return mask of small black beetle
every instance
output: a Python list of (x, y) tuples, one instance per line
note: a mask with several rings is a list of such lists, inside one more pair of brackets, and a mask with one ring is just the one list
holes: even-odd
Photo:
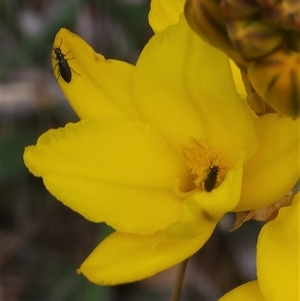
[(219, 166), (213, 165), (213, 161), (211, 160), (209, 168), (210, 170), (206, 179), (204, 182), (204, 188), (206, 192), (211, 192), (214, 188), (217, 182), (217, 177), (220, 170)]
[[(53, 48), (54, 52), (56, 56), (56, 60), (58, 60), (58, 62), (54, 67), (53, 72), (58, 64), (59, 68), (59, 72), (58, 70), (59, 77), (61, 75), (64, 80), (69, 84), (72, 78), (72, 74), (71, 69), (67, 61), (68, 60), (64, 58), (70, 51), (66, 54), (64, 55), (61, 51), (60, 47), (62, 43), (62, 39), (60, 44), (57, 48)], [(57, 81), (59, 78), (58, 76)]]
[(70, 50), (67, 54), (63, 54), (60, 47), (62, 43), (62, 38), (60, 44), (57, 48), (53, 48), (47, 45), (48, 47), (52, 48), (56, 56), (57, 57), (52, 57), (58, 61), (57, 63), (54, 67), (52, 71), (53, 73), (55, 69), (58, 64), (59, 70), (58, 72), (59, 76), (57, 79), (58, 80), (60, 76), (60, 74), (65, 81), (65, 82), (70, 83), (72, 78), (72, 74), (71, 70), (78, 75), (81, 75), (77, 73), (69, 66), (69, 65), (67, 61), (72, 59), (74, 58), (69, 59), (65, 59), (65, 55), (66, 57), (70, 52)]

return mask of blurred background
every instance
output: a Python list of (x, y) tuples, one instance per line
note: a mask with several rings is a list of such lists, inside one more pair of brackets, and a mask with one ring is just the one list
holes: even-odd
[[(154, 300), (161, 301), (170, 300), (176, 272), (176, 267), (144, 281), (131, 284), (112, 287), (101, 287), (90, 283), (82, 276), (76, 275), (76, 270), (92, 250), (111, 230), (104, 225), (93, 224), (55, 200), (46, 190), (40, 178), (34, 178), (24, 166), (22, 157), (25, 146), (35, 143), (38, 137), (50, 128), (58, 128), (69, 122), (76, 122), (78, 118), (69, 106), (52, 74), (51, 59), (52, 51), (45, 44), (52, 45), (55, 34), (61, 27), (65, 27), (79, 35), (85, 40), (98, 52), (109, 58), (123, 60), (134, 64), (140, 52), (153, 33), (148, 24), (149, 0), (1, 0), (1, 167), (0, 171), (1, 181), (0, 223), (1, 245), (1, 254), (0, 301), (147, 301)], [(229, 215), (224, 218), (207, 244), (194, 256), (189, 260), (181, 301), (215, 301), (223, 294), (241, 283), (255, 278), (255, 244), (261, 224), (250, 222), (234, 233), (228, 232), (235, 218)]]

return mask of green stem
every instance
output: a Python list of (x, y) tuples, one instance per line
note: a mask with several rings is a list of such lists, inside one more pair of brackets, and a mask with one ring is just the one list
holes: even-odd
[(170, 301), (179, 301), (183, 283), (186, 268), (188, 260), (187, 258), (186, 260), (180, 263), (178, 267), (175, 283), (171, 299)]

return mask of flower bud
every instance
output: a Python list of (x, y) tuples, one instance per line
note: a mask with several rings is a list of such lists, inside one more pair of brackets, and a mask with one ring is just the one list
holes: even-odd
[(283, 1), (279, 1), (273, 6), (266, 10), (263, 10), (261, 14), (261, 20), (267, 24), (271, 25), (275, 27), (279, 27), (285, 30), (293, 30), (300, 31), (300, 5), (299, 0), (285, 0)]
[(269, 53), (279, 46), (282, 42), (283, 38), (283, 33), (281, 31), (262, 23), (260, 20), (255, 20), (236, 20), (226, 23), (227, 31), (232, 44), (238, 53), (246, 60), (250, 60), (261, 57)]
[(248, 77), (253, 88), (252, 95), (257, 94), (271, 107), (279, 113), (295, 117), (299, 116), (299, 107), (300, 47), (300, 9), (299, 0), (186, 0), (185, 9), (185, 16), (191, 28), (200, 36), (211, 44), (227, 54)]
[(220, 8), (221, 12), (225, 19), (229, 20), (238, 19), (248, 18), (259, 12), (260, 7), (259, 6), (256, 2), (257, 1), (239, 0), (222, 0), (220, 4)]
[(184, 12), (187, 21), (191, 28), (201, 37), (212, 45), (220, 49), (225, 52), (228, 56), (232, 58), (240, 68), (245, 70), (246, 68), (243, 61), (238, 53), (234, 49), (228, 36), (225, 25), (225, 21), (220, 12), (219, 4), (217, 1), (207, 0), (187, 0), (185, 4)]
[(257, 93), (263, 98), (266, 103), (279, 113), (296, 118), (299, 116), (300, 100), (300, 74), (299, 70), (300, 62), (300, 53), (281, 50), (256, 61), (248, 68), (248, 76), (252, 85)]

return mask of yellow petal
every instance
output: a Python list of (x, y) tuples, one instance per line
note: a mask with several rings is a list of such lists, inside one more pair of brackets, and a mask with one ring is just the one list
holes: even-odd
[(262, 229), (258, 238), (257, 253), (257, 272), (260, 288), (264, 296), (266, 301), (280, 301), (284, 300), (295, 301), (299, 301), (299, 267), (300, 246), (299, 235), (299, 210), (300, 192), (295, 196), (292, 207), (284, 207), (280, 209), (278, 217), (265, 225)]
[(245, 86), (242, 79), (241, 75), (241, 71), (237, 66), (232, 60), (230, 60), (230, 64), (233, 78), (234, 78), (234, 81), (237, 91), (241, 97), (241, 98), (246, 99), (247, 95), (245, 88)]
[(218, 301), (265, 301), (265, 300), (259, 289), (258, 281), (251, 281), (241, 285), (234, 289), (230, 291), (220, 298)]
[(97, 53), (84, 41), (79, 37), (63, 27), (56, 35), (53, 48), (60, 47), (72, 71), (72, 79), (70, 83), (66, 83), (58, 73), (59, 69), (58, 62), (52, 53), (53, 60), (52, 61), (54, 72), (60, 86), (71, 105), (80, 118), (89, 118), (106, 116), (115, 117), (128, 117), (139, 120), (139, 115), (136, 110), (133, 102), (132, 87), (132, 78), (134, 66), (121, 61), (113, 60), (106, 60), (102, 55)]
[(187, 143), (189, 137), (201, 138), (217, 146), (223, 151), (228, 162), (235, 164), (243, 150), (247, 150), (249, 156), (255, 149), (255, 135), (252, 116), (247, 105), (240, 100), (234, 84), (228, 58), (213, 47), (205, 43), (195, 34), (189, 28), (184, 18), (181, 18), (179, 23), (169, 27), (152, 38), (143, 51), (137, 63), (137, 68), (134, 78), (134, 93), (139, 110), (144, 120), (159, 130), (173, 147), (177, 148), (183, 143)]
[(186, 202), (193, 202), (197, 204), (199, 208), (201, 208), (205, 216), (210, 220), (217, 223), (225, 213), (232, 211), (236, 206), (240, 200), (240, 196), (242, 181), (243, 170), (243, 166), (245, 155), (246, 154), (242, 154), (239, 160), (236, 165), (233, 169), (229, 170), (226, 177), (219, 187), (215, 188), (210, 192), (198, 192), (189, 198)]
[(151, 3), (151, 7), (149, 15), (149, 21), (150, 25), (154, 31), (156, 33), (163, 30), (164, 29), (170, 25), (177, 23), (179, 21), (179, 17), (180, 15), (183, 11), (185, 0), (152, 0)]
[(236, 209), (238, 211), (256, 209), (271, 204), (280, 198), (294, 186), (299, 177), (299, 119), (293, 120), (288, 117), (280, 116), (277, 114), (268, 114), (256, 120), (255, 125), (257, 130), (258, 140), (258, 149), (255, 155), (245, 164), (241, 201)]
[(97, 120), (83, 120), (76, 124), (69, 124), (64, 128), (49, 131), (40, 137), (36, 146), (27, 147), (24, 156), (25, 164), (34, 175), (43, 177), (44, 183), (48, 190), (59, 200), (92, 221), (99, 222), (104, 221), (116, 229), (125, 232), (148, 234), (165, 228), (179, 219), (181, 214), (181, 201), (174, 194), (173, 187), (178, 178), (182, 162), (178, 155), (173, 152), (161, 137), (150, 127), (144, 123), (125, 120), (107, 119)]
[(181, 240), (171, 240), (167, 238), (163, 232), (160, 232), (149, 236), (145, 236), (115, 232), (102, 241), (83, 263), (78, 271), (79, 273), (83, 273), (90, 281), (102, 285), (112, 285), (140, 280), (149, 277), (174, 265), (184, 260), (193, 254), (206, 242), (210, 235), (211, 231), (203, 231), (202, 235), (193, 239)]

